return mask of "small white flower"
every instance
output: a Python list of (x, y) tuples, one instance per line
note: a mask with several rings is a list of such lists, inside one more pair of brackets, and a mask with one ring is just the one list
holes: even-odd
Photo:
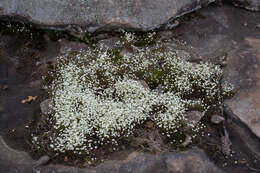
[[(54, 121), (54, 127), (57, 131), (56, 137), (52, 136), (50, 147), (59, 152), (72, 151), (78, 153), (83, 152), (89, 152), (101, 145), (111, 144), (118, 145), (117, 139), (121, 137), (127, 137), (131, 135), (135, 126), (143, 123), (148, 119), (152, 119), (157, 127), (164, 130), (166, 135), (170, 137), (172, 132), (176, 132), (181, 127), (181, 123), (186, 119), (185, 112), (188, 106), (194, 106), (199, 105), (206, 110), (209, 105), (205, 104), (203, 99), (213, 99), (217, 96), (219, 91), (218, 84), (222, 71), (219, 67), (209, 63), (192, 64), (178, 57), (174, 51), (170, 50), (164, 52), (158, 51), (153, 51), (147, 48), (140, 48), (132, 46), (133, 52), (120, 57), (120, 62), (115, 61), (113, 54), (103, 47), (95, 50), (81, 51), (76, 54), (76, 58), (68, 58), (72, 55), (58, 57), (57, 76), (52, 83), (51, 88), (53, 116), (49, 121)], [(156, 90), (146, 88), (138, 81), (143, 78), (148, 82), (156, 82), (163, 86), (163, 91), (159, 92)], [(186, 96), (193, 95), (195, 91), (199, 91), (207, 98), (201, 98), (196, 100), (190, 99)], [(133, 34), (125, 33), (125, 40), (130, 43), (137, 37)], [(194, 131), (199, 131), (195, 124), (185, 124), (194, 127)], [(155, 45), (154, 50), (160, 50), (160, 45)], [(224, 91), (228, 92), (232, 89), (225, 87)]]

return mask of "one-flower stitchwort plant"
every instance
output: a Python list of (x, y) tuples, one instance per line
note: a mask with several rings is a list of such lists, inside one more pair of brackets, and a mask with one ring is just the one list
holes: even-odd
[[(118, 44), (118, 48), (111, 49), (104, 47), (69, 53), (58, 58), (58, 63), (54, 71), (50, 74), (53, 78), (50, 88), (50, 92), (52, 101), (52, 110), (49, 115), (48, 123), (54, 127), (45, 133), (51, 134), (48, 139), (48, 148), (57, 152), (63, 152), (84, 153), (91, 154), (91, 151), (98, 149), (103, 146), (110, 145), (117, 146), (119, 140), (129, 137), (133, 132), (136, 127), (141, 125), (148, 120), (153, 122), (155, 127), (157, 128), (170, 139), (177, 133), (185, 130), (188, 126), (192, 127), (191, 131), (184, 133), (192, 133), (191, 136), (200, 128), (197, 124), (187, 124), (187, 111), (196, 109), (201, 111), (205, 111), (209, 110), (212, 104), (217, 104), (223, 100), (219, 99), (230, 95), (232, 88), (227, 86), (223, 87), (219, 83), (222, 73), (222, 71), (220, 67), (207, 62), (193, 63), (187, 61), (181, 57), (172, 49), (163, 49), (163, 43), (156, 43), (152, 46), (148, 47), (137, 47), (132, 43), (135, 39), (135, 35), (127, 33), (125, 37)], [(38, 137), (35, 143), (41, 143)]]

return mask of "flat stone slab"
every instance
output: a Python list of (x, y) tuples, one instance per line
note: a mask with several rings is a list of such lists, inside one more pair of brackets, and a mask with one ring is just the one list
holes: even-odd
[(228, 104), (236, 115), (260, 138), (260, 70), (259, 66), (260, 58), (260, 38), (248, 37), (246, 39), (245, 37), (245, 42), (251, 47), (250, 49), (256, 58), (257, 63), (253, 64), (251, 68), (255, 68), (255, 70), (250, 76), (252, 81), (250, 82), (254, 82), (254, 86), (249, 88), (241, 89), (241, 91), (231, 100), (227, 102)]
[(173, 172), (184, 173), (188, 172), (193, 173), (209, 172), (214, 173), (224, 173), (224, 171), (219, 168), (212, 163), (210, 161), (202, 150), (197, 148), (194, 148), (184, 152), (174, 153), (168, 153), (161, 155), (154, 155), (138, 152), (134, 152), (128, 155), (128, 157), (124, 160), (115, 160), (107, 161), (96, 167), (82, 169), (73, 167), (58, 165), (50, 165), (42, 167), (35, 167), (35, 161), (31, 159), (27, 153), (21, 151), (15, 150), (6, 145), (5, 141), (4, 141), (0, 135), (0, 171), (3, 170), (7, 173), (11, 172), (24, 173), (32, 173), (36, 172), (49, 173), (49, 172), (56, 173), (60, 172), (65, 173), (131, 173), (148, 173), (152, 172), (156, 173), (167, 172)]
[(146, 31), (159, 27), (163, 24), (165, 24), (172, 19), (200, 8), (215, 0), (152, 0), (106, 0), (22, 0), (0, 0), (0, 16), (15, 17), (26, 20), (39, 25), (55, 27), (71, 30), (76, 29), (71, 26), (76, 26), (77, 29), (86, 29), (91, 32), (101, 30), (111, 30), (120, 28), (127, 29), (132, 29)]

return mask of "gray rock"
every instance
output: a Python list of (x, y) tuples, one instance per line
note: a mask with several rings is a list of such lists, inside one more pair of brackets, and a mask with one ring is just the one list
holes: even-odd
[(5, 90), (7, 90), (9, 88), (8, 85), (3, 85), (2, 89)]
[(185, 130), (189, 130), (193, 128), (193, 126), (200, 122), (200, 121), (204, 115), (204, 113), (199, 111), (189, 111), (188, 113), (187, 111), (185, 118), (186, 116), (185, 124), (186, 122), (187, 126)]
[(181, 146), (186, 147), (190, 144), (192, 143), (192, 137), (188, 135), (187, 134), (184, 141), (181, 145)]
[(189, 172), (190, 173), (223, 173), (224, 171), (217, 167), (212, 163), (210, 162), (205, 153), (201, 150), (197, 148), (192, 149), (187, 151), (174, 154), (167, 154), (164, 156), (168, 171), (164, 171), (166, 172), (183, 173)]
[(36, 167), (44, 165), (48, 163), (50, 159), (50, 157), (46, 155), (45, 155), (41, 157), (36, 161), (34, 166)]
[(41, 112), (44, 114), (48, 114), (50, 111), (50, 109), (51, 99), (48, 99), (44, 100), (44, 101), (40, 103)]
[[(233, 85), (235, 89), (235, 96), (226, 102), (233, 111), (252, 131), (256, 136), (260, 137), (260, 118), (259, 114), (260, 110), (260, 85), (259, 78), (260, 70), (259, 66), (260, 58), (260, 30), (253, 27), (260, 23), (259, 13), (248, 13), (242, 10), (235, 8), (230, 8), (224, 5), (224, 6), (212, 9), (208, 8), (200, 11), (199, 14), (206, 15), (204, 16), (210, 15), (211, 17), (207, 19), (207, 22), (204, 20), (200, 22), (196, 21), (192, 21), (183, 27), (176, 29), (176, 33), (182, 34), (189, 42), (195, 52), (202, 57), (205, 62), (213, 57), (217, 57), (226, 53), (226, 65), (224, 69), (223, 81), (227, 81)], [(239, 33), (243, 33), (238, 41), (236, 38), (237, 36), (229, 35), (235, 30)], [(243, 16), (243, 20), (236, 21), (236, 26), (233, 25), (234, 19)], [(245, 27), (240, 24), (245, 22), (249, 23), (249, 27)], [(205, 34), (205, 39), (201, 39), (201, 34)], [(196, 36), (190, 28), (198, 33)], [(224, 31), (228, 31), (230, 33), (224, 33)], [(252, 27), (255, 28), (253, 31)]]
[(176, 52), (177, 56), (187, 61), (189, 61), (189, 60), (191, 57), (189, 53), (189, 52), (182, 50), (177, 50)]
[(38, 61), (34, 64), (37, 66), (39, 66), (43, 63), (39, 61)]
[(1, 161), (6, 161), (4, 162), (12, 165), (16, 164), (17, 165), (21, 165), (31, 163), (33, 163), (33, 161), (29, 155), (29, 154), (23, 151), (19, 151), (12, 148), (8, 146), (6, 142), (4, 140), (2, 136), (0, 136), (0, 164), (2, 163)]
[(178, 25), (179, 27), (180, 22), (177, 20), (172, 21), (174, 22), (170, 22), (166, 25), (166, 29), (173, 29), (177, 27)]
[(125, 160), (123, 164), (120, 167), (118, 171), (118, 173), (149, 173), (151, 172), (156, 173), (167, 172), (166, 169), (165, 165), (162, 159), (160, 159), (160, 157), (153, 156), (153, 155), (135, 152), (131, 154), (130, 154), (127, 160)]
[(231, 0), (232, 3), (236, 6), (244, 8), (248, 10), (255, 11), (260, 11), (260, 0)]
[[(228, 124), (224, 130), (226, 130), (224, 135), (229, 133), (225, 133), (228, 131), (240, 141), (242, 141), (243, 142), (239, 142), (239, 145), (242, 149), (243, 147), (248, 149), (247, 152), (252, 154), (249, 154), (249, 157), (254, 157), (260, 160), (260, 151), (259, 138), (256, 138), (254, 134), (252, 132), (247, 126), (246, 124), (242, 122), (240, 118), (235, 114), (227, 104), (224, 104), (224, 112), (227, 116), (227, 120)], [(224, 148), (223, 147), (223, 142), (222, 145), (222, 152)], [(227, 144), (232, 144), (229, 142), (227, 142)], [(222, 141), (222, 137), (221, 135), (221, 139)]]
[(103, 39), (105, 40), (100, 40), (97, 45), (97, 47), (101, 48), (101, 49), (105, 48), (114, 49), (118, 48), (118, 44), (117, 43), (120, 39), (117, 37), (111, 37), (113, 38)]
[[(62, 55), (67, 54), (73, 51), (77, 51), (76, 52), (83, 50), (87, 50), (90, 48), (87, 45), (79, 42), (74, 42), (63, 39), (60, 39), (59, 42), (60, 46), (59, 50), (59, 54)], [(56, 59), (58, 57), (53, 58)], [(55, 61), (57, 60), (53, 60)]]
[(40, 87), (42, 85), (42, 81), (40, 80), (36, 80), (31, 82), (30, 83), (30, 87)]
[[(126, 159), (122, 160), (114, 160), (106, 161), (95, 167), (83, 169), (69, 166), (57, 165), (49, 165), (43, 166), (48, 162), (50, 158), (46, 156), (41, 157), (37, 162), (33, 161), (27, 153), (12, 149), (7, 146), (0, 136), (0, 147), (1, 153), (0, 157), (0, 171), (9, 172), (29, 173), (33, 172), (54, 173), (58, 172), (67, 173), (134, 173), (151, 173), (149, 172), (158, 173), (166, 172), (187, 173), (185, 172), (194, 173), (224, 173), (221, 169), (216, 166), (211, 162), (209, 160), (206, 155), (201, 149), (195, 148), (185, 151), (186, 152), (172, 153), (168, 152), (164, 154), (156, 155), (146, 153), (138, 152), (134, 152), (130, 153)], [(5, 161), (3, 166), (2, 160), (6, 160)], [(5, 165), (5, 169), (1, 169)], [(40, 166), (42, 167), (37, 167), (36, 165)]]
[[(227, 104), (233, 111), (249, 128), (256, 136), (260, 137), (260, 118), (259, 114), (260, 108), (260, 86), (259, 77), (260, 71), (259, 64), (254, 64), (253, 64), (248, 67), (253, 67), (253, 65), (255, 65), (255, 70), (251, 71), (248, 70), (246, 71), (249, 75), (249, 77), (253, 76), (257, 76), (255, 77), (252, 82), (256, 84), (254, 85), (246, 87), (243, 87), (247, 85), (244, 85), (249, 83), (248, 76), (242, 76), (243, 78), (239, 80), (242, 81), (239, 85), (242, 86), (239, 91), (232, 99), (226, 101)], [(260, 58), (260, 38), (256, 38), (248, 37), (244, 39), (250, 47), (252, 52), (254, 51), (256, 56), (255, 55), (256, 62), (259, 62)], [(235, 59), (230, 62), (231, 63), (235, 64), (234, 63), (239, 60)], [(241, 62), (236, 66), (238, 66), (243, 62)], [(234, 78), (233, 75), (232, 78)]]
[(111, 173), (151, 173), (149, 172), (158, 173), (166, 172), (187, 173), (185, 172), (194, 173), (225, 173), (221, 169), (217, 167), (212, 163), (210, 162), (205, 153), (201, 150), (197, 148), (194, 148), (184, 152), (174, 153), (168, 153), (161, 155), (153, 155), (145, 153), (134, 152), (130, 154), (126, 160), (120, 161), (113, 161), (105, 162), (96, 168), (97, 173), (104, 173), (102, 172)]
[(147, 0), (90, 0), (22, 0), (0, 0), (0, 16), (5, 17), (17, 17), (39, 25), (40, 26), (47, 27), (70, 30), (72, 32), (76, 32), (81, 33), (87, 31), (91, 32), (103, 30), (112, 30), (120, 28), (127, 29), (132, 29), (145, 31), (154, 29), (164, 24), (177, 17), (198, 9), (216, 0), (154, 0), (153, 1)]
[(217, 115), (213, 115), (211, 118), (211, 122), (214, 124), (218, 124), (222, 123), (225, 119), (221, 116)]
[(230, 156), (231, 152), (231, 147), (232, 143), (229, 137), (229, 135), (225, 127), (224, 128), (224, 133), (225, 134), (221, 135), (221, 147), (222, 153), (228, 156)]
[(56, 169), (49, 167), (45, 167), (39, 170), (41, 171), (38, 172), (43, 173), (58, 173)]
[(151, 90), (147, 83), (143, 80), (139, 80), (140, 84), (146, 89), (150, 91)]

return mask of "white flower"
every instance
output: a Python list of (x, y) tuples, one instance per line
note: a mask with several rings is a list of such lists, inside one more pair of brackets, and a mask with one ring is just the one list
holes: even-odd
[[(106, 48), (100, 48), (95, 50), (81, 51), (74, 55), (77, 58), (71, 58), (71, 54), (59, 57), (56, 71), (57, 76), (52, 83), (52, 99), (53, 103), (52, 107), (53, 111), (51, 121), (54, 120), (54, 127), (58, 133), (52, 137), (50, 147), (59, 152), (72, 151), (78, 153), (82, 151), (87, 152), (109, 143), (117, 145), (117, 139), (131, 135), (135, 127), (145, 122), (145, 120), (150, 119), (154, 122), (156, 126), (164, 130), (166, 135), (170, 136), (174, 132), (181, 128), (181, 122), (185, 120), (185, 112), (188, 106), (200, 105), (206, 109), (208, 105), (203, 102), (204, 99), (213, 99), (217, 96), (218, 90), (218, 84), (222, 71), (218, 66), (208, 63), (193, 64), (183, 60), (172, 50), (165, 52), (158, 51), (161, 45), (155, 45), (153, 50), (146, 48), (131, 47), (133, 52), (119, 57), (115, 60), (115, 55)], [(150, 85), (158, 84), (163, 85), (164, 91), (159, 93), (155, 90), (145, 88), (139, 81), (140, 79), (145, 80)], [(187, 96), (194, 95), (195, 92), (199, 92), (204, 93), (206, 98), (197, 99), (197, 101), (191, 100)], [(127, 42), (131, 42), (135, 39), (134, 35), (125, 33)], [(231, 91), (226, 87), (225, 91)]]

